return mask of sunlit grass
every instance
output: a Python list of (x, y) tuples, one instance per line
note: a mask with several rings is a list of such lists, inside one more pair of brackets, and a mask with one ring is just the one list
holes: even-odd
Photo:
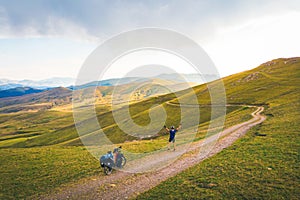
[[(229, 103), (249, 103), (266, 104), (264, 113), (268, 118), (263, 124), (253, 128), (242, 138), (218, 154), (187, 170), (169, 179), (145, 193), (140, 195), (137, 199), (298, 199), (300, 195), (299, 182), (299, 171), (300, 127), (299, 123), (300, 119), (300, 92), (299, 88), (300, 74), (299, 60), (297, 64), (284, 64), (282, 60), (278, 60), (276, 65), (271, 65), (268, 67), (262, 66), (253, 70), (228, 77), (224, 79), (227, 91), (227, 96)], [(262, 78), (252, 79), (256, 71), (263, 71)], [(235, 119), (231, 121), (235, 124)]]
[(97, 160), (93, 157), (82, 147), (63, 148), (51, 147), (41, 147), (43, 148), (0, 149), (1, 177), (0, 186), (1, 188), (0, 199), (20, 199), (27, 198), (32, 195), (36, 195), (53, 189), (62, 184), (95, 174), (102, 175), (102, 171), (99, 167)]
[[(299, 122), (300, 76), (299, 63), (285, 64), (280, 59), (276, 65), (265, 66), (224, 78), (228, 103), (238, 105), (227, 107), (227, 113), (224, 128), (249, 120), (255, 108), (242, 106), (238, 104), (262, 104), (266, 109), (264, 113), (269, 117), (263, 124), (254, 128), (244, 137), (240, 139), (231, 147), (224, 149), (221, 153), (170, 179), (139, 197), (143, 199), (246, 199), (295, 199), (300, 195), (299, 188)], [(21, 199), (58, 189), (63, 184), (96, 174), (102, 174), (97, 161), (82, 145), (75, 128), (72, 113), (59, 110), (32, 112), (23, 112), (11, 114), (0, 114), (0, 161), (1, 165), (0, 182), (0, 199)], [(100, 126), (105, 129), (107, 137), (117, 145), (122, 145), (125, 151), (140, 153), (148, 153), (165, 148), (168, 143), (168, 134), (162, 129), (154, 138), (141, 140), (125, 133), (116, 125), (109, 107), (99, 104), (96, 108)], [(167, 113), (166, 126), (177, 125), (182, 122), (178, 106), (167, 104), (168, 101), (177, 102), (173, 93), (143, 100), (142, 102), (132, 103), (129, 108), (130, 114), (136, 124), (144, 126), (150, 123), (149, 109), (153, 107), (154, 117), (160, 117), (155, 111), (157, 105), (163, 105)], [(200, 107), (200, 124), (193, 124), (193, 109), (187, 109), (185, 113), (189, 120), (183, 121), (183, 128), (177, 133), (178, 145), (193, 141), (198, 141), (206, 136), (206, 131), (211, 121), (210, 106)], [(210, 95), (205, 84), (194, 88), (198, 97), (198, 102), (202, 105), (210, 104)], [(95, 146), (93, 150), (99, 155), (111, 149), (112, 146)], [(194, 94), (182, 90), (178, 95), (184, 95), (181, 100), (187, 104), (191, 103), (189, 97)], [(95, 134), (88, 131), (85, 136), (92, 141)], [(145, 135), (152, 135), (151, 130), (145, 130)], [(194, 130), (199, 131), (193, 136)], [(218, 120), (221, 115), (212, 120)]]

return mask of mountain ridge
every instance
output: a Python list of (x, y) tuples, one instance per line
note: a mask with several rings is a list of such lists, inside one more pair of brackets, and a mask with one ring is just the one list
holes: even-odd
[(161, 74), (156, 76), (148, 77), (131, 77), (111, 78), (98, 81), (91, 81), (83, 84), (79, 84), (75, 85), (76, 79), (67, 77), (54, 77), (46, 79), (38, 80), (30, 80), (28, 79), (20, 80), (0, 79), (0, 90), (6, 90), (15, 88), (20, 87), (30, 87), (36, 89), (48, 89), (58, 87), (67, 87), (70, 89), (81, 89), (89, 87), (100, 86), (112, 86), (125, 84), (133, 82), (143, 82), (152, 79), (156, 79), (156, 78), (160, 79), (173, 81), (178, 82), (189, 82), (193, 83), (200, 84), (214, 80), (218, 78), (216, 75), (206, 74), (181, 74), (171, 73), (169, 74)]
[(0, 98), (11, 97), (22, 96), (27, 94), (38, 93), (43, 91), (45, 90), (36, 89), (29, 87), (15, 87), (17, 88), (13, 88), (6, 90), (0, 90)]
[(17, 87), (30, 87), (36, 89), (45, 89), (63, 86), (63, 87), (67, 87), (71, 85), (75, 82), (75, 79), (74, 78), (64, 77), (53, 77), (51, 78), (39, 80), (30, 80), (28, 79), (20, 80), (0, 79), (0, 90), (4, 90), (11, 89)]

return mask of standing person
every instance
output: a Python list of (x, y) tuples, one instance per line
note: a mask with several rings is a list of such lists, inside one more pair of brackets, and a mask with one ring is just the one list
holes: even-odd
[(175, 139), (176, 132), (181, 128), (181, 124), (175, 129), (174, 125), (173, 127), (172, 125), (170, 129), (165, 126), (164, 127), (169, 133), (169, 142), (168, 149), (169, 151), (171, 147), (171, 143), (173, 143), (174, 150), (174, 152), (176, 148)]

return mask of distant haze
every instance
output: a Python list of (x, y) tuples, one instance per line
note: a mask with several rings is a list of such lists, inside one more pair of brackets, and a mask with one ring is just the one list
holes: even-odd
[(144, 65), (146, 66), (142, 66), (138, 67), (126, 74), (127, 77), (153, 77), (158, 76), (162, 74), (172, 74), (177, 72), (167, 67), (160, 65)]
[(75, 80), (74, 78), (62, 77), (53, 77), (55, 78), (51, 78), (42, 80), (35, 81), (37, 80), (14, 80), (4, 79), (0, 79), (0, 90), (2, 90), (19, 87), (30, 87), (38, 89), (43, 89), (55, 87), (66, 87), (70, 86), (74, 84)]
[[(148, 73), (145, 72), (143, 77), (142, 74), (143, 70), (130, 74), (127, 75), (129, 76), (111, 79), (95, 80), (91, 80), (83, 84), (85, 84), (93, 86), (98, 85), (105, 85), (109, 86), (118, 84), (122, 83), (123, 84), (133, 82), (140, 82), (144, 81), (148, 79), (155, 79), (168, 80), (180, 83), (185, 82), (200, 84), (214, 80), (218, 79), (219, 77), (214, 75), (206, 74), (189, 74), (169, 73), (167, 72), (171, 72), (168, 70), (164, 71), (168, 73), (158, 73), (164, 70), (152, 70)], [(44, 89), (56, 87), (67, 87), (75, 85), (75, 78), (59, 77), (56, 77), (38, 81), (34, 80), (18, 80), (0, 79), (0, 90), (5, 90), (20, 87), (29, 87), (37, 89)], [(131, 78), (125, 78), (129, 77)], [(152, 68), (153, 69), (156, 67)]]

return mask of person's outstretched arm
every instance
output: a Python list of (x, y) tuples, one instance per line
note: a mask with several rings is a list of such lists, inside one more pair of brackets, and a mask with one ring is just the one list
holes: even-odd
[(178, 131), (180, 128), (181, 130), (182, 124), (179, 124), (178, 128), (176, 130)]
[(165, 124), (164, 127), (169, 133), (169, 130), (166, 126)]

